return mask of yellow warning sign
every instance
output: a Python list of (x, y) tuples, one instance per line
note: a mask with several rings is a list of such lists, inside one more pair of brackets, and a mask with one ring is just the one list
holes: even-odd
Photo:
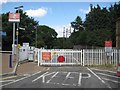
[(17, 45), (18, 49), (22, 46), (20, 44)]

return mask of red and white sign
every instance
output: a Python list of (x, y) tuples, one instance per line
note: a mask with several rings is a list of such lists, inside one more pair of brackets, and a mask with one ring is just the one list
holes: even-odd
[(42, 52), (42, 60), (51, 60), (51, 52)]
[(9, 13), (9, 22), (20, 22), (20, 13)]
[(112, 41), (105, 41), (105, 47), (112, 47)]

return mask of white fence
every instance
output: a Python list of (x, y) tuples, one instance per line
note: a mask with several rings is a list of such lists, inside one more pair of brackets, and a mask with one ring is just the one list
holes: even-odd
[[(108, 64), (108, 63), (113, 65), (116, 66), (119, 62), (120, 64), (120, 50), (114, 49), (113, 49), (112, 53), (112, 57), (111, 55), (108, 59), (104, 50), (105, 49), (86, 49), (80, 50), (64, 49), (58, 49), (54, 50), (54, 49), (52, 50), (38, 49), (38, 65), (83, 65), (81, 66), (88, 65), (99, 65)], [(43, 52), (49, 52), (50, 54), (50, 60), (43, 60)], [(59, 56), (63, 56), (65, 59), (65, 61), (63, 62), (59, 62), (58, 59)]]
[(120, 63), (120, 50), (114, 49), (112, 51), (111, 56), (107, 57), (107, 56), (104, 49), (84, 49), (83, 52), (83, 57), (85, 65), (100, 65), (107, 64), (111, 64), (115, 66), (119, 63)]

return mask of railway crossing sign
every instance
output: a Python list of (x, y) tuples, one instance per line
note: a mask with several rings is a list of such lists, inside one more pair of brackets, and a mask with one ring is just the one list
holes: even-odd
[(20, 13), (9, 13), (9, 22), (20, 22)]
[(105, 41), (105, 51), (107, 54), (107, 56), (111, 56), (112, 54), (112, 41), (110, 39), (109, 41)]

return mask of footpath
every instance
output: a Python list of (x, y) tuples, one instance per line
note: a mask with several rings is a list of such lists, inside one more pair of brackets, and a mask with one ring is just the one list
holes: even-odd
[[(2, 75), (0, 72), (0, 76), (14, 75), (18, 74), (16, 75), (30, 74), (32, 74), (39, 71), (46, 69), (47, 69), (47, 67), (37, 66), (37, 63), (33, 62), (29, 62), (27, 61), (23, 63), (21, 63), (17, 66), (16, 67), (17, 63), (17, 61), (15, 58), (12, 62), (12, 67), (10, 67), (10, 54), (2, 54)], [(16, 56), (13, 57), (16, 58)]]

